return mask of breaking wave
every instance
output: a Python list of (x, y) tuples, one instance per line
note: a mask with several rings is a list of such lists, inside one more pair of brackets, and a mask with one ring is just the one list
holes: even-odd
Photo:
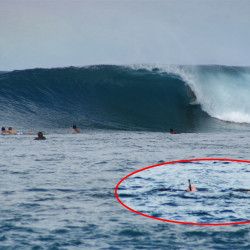
[[(233, 129), (250, 129), (250, 67), (209, 66), (139, 65), (128, 66), (106, 65), (98, 65), (79, 68), (73, 67), (49, 69), (35, 69), (7, 72), (1, 72), (0, 77), (0, 108), (2, 127), (11, 125), (20, 128), (48, 128), (57, 130), (71, 127), (74, 122), (80, 127), (88, 129), (99, 128), (108, 129), (131, 130), (166, 131), (172, 128), (184, 132), (209, 131), (223, 131)], [(194, 100), (194, 95), (190, 90), (194, 92), (197, 98), (195, 105), (190, 105)]]

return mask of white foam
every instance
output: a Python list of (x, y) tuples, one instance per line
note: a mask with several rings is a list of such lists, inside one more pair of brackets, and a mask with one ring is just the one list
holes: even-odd
[(130, 67), (134, 69), (139, 69), (143, 68), (149, 70), (156, 68), (161, 72), (171, 73), (179, 76), (184, 82), (188, 84), (195, 93), (197, 97), (197, 101), (201, 106), (202, 109), (211, 116), (225, 121), (240, 123), (250, 123), (250, 71), (243, 68), (220, 66), (186, 66), (174, 65), (144, 64), (137, 64)]
[(190, 85), (190, 86), (196, 94), (198, 103), (199, 102), (203, 110), (213, 117), (226, 121), (241, 123), (250, 123), (250, 73), (238, 68), (222, 67), (211, 66), (210, 68), (207, 66), (203, 68), (201, 67), (183, 67), (175, 67), (172, 72), (180, 75), (183, 80)]

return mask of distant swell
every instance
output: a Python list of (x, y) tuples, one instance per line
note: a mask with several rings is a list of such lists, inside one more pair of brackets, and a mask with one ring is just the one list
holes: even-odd
[[(107, 129), (167, 131), (171, 128), (185, 132), (221, 130), (230, 129), (236, 125), (221, 120), (236, 122), (250, 123), (250, 103), (249, 99), (250, 89), (250, 74), (249, 68), (244, 68), (213, 66), (176, 66), (154, 67), (149, 65), (128, 67), (122, 66), (100, 65), (80, 68), (35, 69), (9, 72), (0, 74), (0, 109), (2, 126), (10, 125), (23, 128), (48, 128), (57, 130), (71, 127), (74, 122), (81, 128), (90, 129), (102, 128)], [(200, 105), (190, 105), (191, 98), (185, 84), (189, 84), (196, 94)], [(238, 128), (248, 128), (247, 124)]]

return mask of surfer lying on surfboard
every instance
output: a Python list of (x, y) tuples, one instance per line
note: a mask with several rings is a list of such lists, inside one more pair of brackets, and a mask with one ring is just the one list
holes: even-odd
[(170, 133), (173, 134), (182, 134), (180, 132), (176, 132), (172, 129), (170, 129)]

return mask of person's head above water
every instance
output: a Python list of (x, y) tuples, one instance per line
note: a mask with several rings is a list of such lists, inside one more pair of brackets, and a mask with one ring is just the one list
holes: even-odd
[(10, 128), (9, 126), (8, 131), (10, 134), (17, 134), (17, 131), (14, 131), (11, 126)]
[(43, 137), (43, 133), (42, 132), (38, 132), (38, 137)]
[(67, 131), (69, 133), (73, 132), (74, 133), (80, 133), (80, 131), (78, 130), (76, 125), (74, 123), (73, 127), (74, 128)]
[(76, 125), (73, 125), (73, 131), (77, 133), (80, 133), (80, 131), (78, 130)]
[(37, 140), (43, 140), (47, 139), (44, 137), (42, 132), (40, 132), (42, 131), (38, 132), (38, 137), (34, 139)]
[(6, 130), (5, 127), (2, 127), (1, 130), (2, 130), (1, 134), (9, 134), (9, 131)]

